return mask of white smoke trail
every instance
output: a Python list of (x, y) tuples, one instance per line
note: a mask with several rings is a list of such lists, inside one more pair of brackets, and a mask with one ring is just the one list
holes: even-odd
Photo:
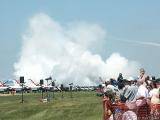
[(102, 60), (101, 56), (97, 54), (93, 54), (89, 48), (102, 46), (105, 41), (106, 34), (105, 30), (100, 27), (99, 25), (95, 24), (91, 24), (84, 22), (78, 22), (63, 26), (49, 17), (48, 15), (40, 13), (36, 15), (30, 19), (28, 31), (24, 34), (23, 39), (23, 44), (20, 58), (18, 62), (14, 64), (15, 71), (14, 75), (17, 77), (24, 75), (26, 79), (32, 79), (36, 82), (39, 82), (40, 79), (45, 78), (51, 75), (56, 78), (58, 83), (62, 83), (67, 84), (72, 82), (79, 85), (94, 85), (99, 83), (98, 77), (100, 76), (104, 78), (117, 77), (119, 72), (125, 73), (125, 76), (135, 75), (138, 67), (139, 69), (139, 64), (133, 61), (129, 61), (118, 53), (114, 53), (105, 61)]
[(141, 41), (131, 40), (119, 38), (111, 36), (108, 37), (114, 40), (114, 41), (118, 41), (123, 42), (136, 44), (146, 46), (156, 47), (160, 47), (160, 43), (154, 42), (149, 41), (151, 42), (147, 41), (149, 42), (146, 41)]

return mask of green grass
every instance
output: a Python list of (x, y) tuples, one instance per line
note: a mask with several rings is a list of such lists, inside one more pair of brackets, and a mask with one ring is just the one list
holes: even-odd
[(24, 104), (20, 103), (21, 99), (21, 95), (9, 96), (1, 96), (0, 99), (0, 120), (102, 120), (102, 103), (101, 98), (96, 96), (95, 92), (74, 92), (73, 94), (73, 98), (70, 98), (70, 93), (66, 92), (63, 99), (61, 97), (61, 93), (57, 92), (54, 99), (47, 103), (44, 103), (40, 102), (41, 94), (37, 93), (28, 94), (28, 93), (24, 95), (24, 100), (25, 100)]

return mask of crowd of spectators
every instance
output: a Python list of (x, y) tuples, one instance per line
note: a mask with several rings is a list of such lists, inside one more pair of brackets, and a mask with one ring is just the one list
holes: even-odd
[(145, 71), (142, 67), (140, 70), (139, 76), (137, 78), (131, 77), (124, 79), (122, 73), (120, 73), (117, 79), (113, 79), (113, 78), (106, 82), (105, 81), (105, 85), (103, 89), (105, 98), (106, 97), (108, 97), (113, 104), (118, 102), (125, 103), (128, 108), (132, 110), (132, 114), (133, 112), (133, 111), (138, 109), (139, 108), (144, 105), (159, 104), (160, 104), (160, 79), (157, 79), (153, 76), (149, 77), (151, 76), (146, 75)]

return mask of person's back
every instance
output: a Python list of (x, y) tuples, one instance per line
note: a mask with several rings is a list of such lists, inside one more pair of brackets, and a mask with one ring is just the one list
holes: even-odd
[(148, 98), (149, 96), (148, 90), (145, 86), (144, 84), (141, 84), (139, 87), (136, 95), (137, 99), (143, 97), (144, 98)]
[(136, 97), (137, 91), (138, 93), (138, 87), (136, 85), (132, 85), (130, 86), (126, 89), (126, 90), (124, 94), (125, 99), (126, 97), (127, 102), (133, 101)]
[(136, 85), (132, 85), (128, 88), (129, 90), (128, 89), (129, 92), (128, 101), (133, 101), (136, 97), (136, 95), (138, 91), (138, 87)]

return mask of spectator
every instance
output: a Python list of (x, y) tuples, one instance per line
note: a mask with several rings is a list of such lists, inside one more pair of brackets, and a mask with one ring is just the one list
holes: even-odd
[(119, 77), (118, 75), (117, 81), (118, 83), (122, 83), (123, 81), (123, 77), (122, 73), (119, 73)]
[(160, 88), (157, 87), (157, 85), (156, 81), (152, 81), (151, 85), (153, 89), (149, 92), (149, 96), (151, 99), (151, 103), (155, 104), (159, 104), (160, 102), (159, 93), (160, 95)]
[(138, 87), (139, 85), (138, 90), (138, 91), (136, 95), (136, 98), (139, 99), (144, 98), (148, 98), (149, 97), (148, 88), (147, 90), (146, 85), (144, 85), (143, 81), (138, 81)]
[(126, 83), (127, 86), (125, 92), (124, 91), (124, 96), (127, 102), (130, 102), (134, 100), (138, 91), (138, 87), (134, 84), (130, 84), (133, 83), (134, 79), (135, 78), (130, 77)]
[(114, 87), (111, 83), (111, 81), (106, 81), (108, 82), (105, 82), (104, 92), (109, 91), (107, 90), (112, 90), (110, 91), (115, 92), (116, 87)]
[(147, 76), (145, 73), (145, 71), (142, 67), (140, 70), (140, 74), (138, 78), (138, 81), (140, 81), (144, 83), (145, 83), (145, 80)]

